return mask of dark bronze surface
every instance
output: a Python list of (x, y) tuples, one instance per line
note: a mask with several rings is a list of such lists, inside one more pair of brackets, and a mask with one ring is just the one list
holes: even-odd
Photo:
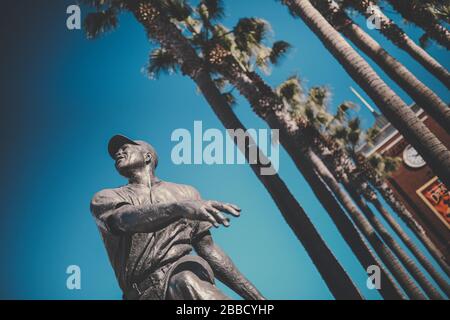
[[(203, 200), (197, 190), (190, 186), (162, 181), (154, 175), (158, 157), (153, 147), (146, 142), (132, 140), (122, 136), (114, 136), (110, 141), (108, 151), (114, 159), (117, 171), (128, 180), (128, 184), (114, 189), (105, 189), (95, 194), (91, 202), (91, 210), (99, 227), (109, 257), (125, 299), (199, 299), (203, 300), (230, 299), (215, 286), (215, 277), (221, 281), (245, 299), (264, 299), (257, 289), (242, 275), (230, 259), (213, 240), (209, 230), (211, 226), (230, 226), (230, 220), (226, 215), (240, 216), (240, 208), (233, 204)], [(193, 248), (199, 256), (191, 255)]]

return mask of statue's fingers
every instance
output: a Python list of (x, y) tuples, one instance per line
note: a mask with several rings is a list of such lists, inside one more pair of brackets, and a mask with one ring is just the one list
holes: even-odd
[(231, 205), (215, 201), (213, 201), (212, 204), (213, 207), (223, 212), (225, 212), (231, 214), (236, 217), (238, 217), (240, 216), (240, 212), (231, 206)]
[(228, 203), (226, 204), (234, 208), (236, 211), (241, 212), (241, 208), (240, 207), (236, 205), (231, 203)]
[(218, 210), (211, 206), (212, 207), (207, 208), (208, 212), (210, 212), (215, 217), (217, 221), (224, 225), (224, 226), (229, 227), (230, 224), (229, 219), (228, 219)]
[(206, 208), (203, 208), (201, 209), (203, 220), (208, 221), (214, 225), (214, 227), (218, 228), (220, 225), (216, 219)]

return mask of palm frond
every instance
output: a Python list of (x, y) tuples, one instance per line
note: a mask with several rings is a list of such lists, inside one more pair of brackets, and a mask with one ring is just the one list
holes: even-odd
[(147, 67), (147, 71), (150, 77), (155, 78), (159, 77), (162, 73), (167, 74), (171, 74), (177, 72), (179, 68), (179, 63), (171, 53), (166, 50), (162, 48), (156, 48), (150, 53), (149, 58), (149, 62)]
[(327, 87), (323, 86), (315, 86), (317, 87), (313, 87), (309, 90), (308, 97), (308, 101), (311, 103), (315, 104), (318, 109), (326, 110), (327, 109), (327, 105), (330, 95), (330, 91)]
[(349, 120), (348, 122), (348, 126), (351, 130), (355, 131), (360, 130), (360, 122), (361, 124), (360, 118), (356, 117), (354, 118)]
[(348, 141), (351, 147), (356, 147), (360, 141), (361, 137), (361, 131), (359, 130), (351, 130), (348, 134)]
[(186, 0), (163, 0), (165, 1), (161, 1), (161, 6), (164, 11), (172, 18), (178, 21), (185, 21), (191, 14), (193, 10), (192, 8)]
[(266, 21), (262, 19), (258, 18), (243, 18), (238, 21), (237, 25), (233, 28), (235, 39), (236, 44), (239, 50), (250, 53), (254, 47), (259, 47), (266, 38), (271, 29), (270, 24)]
[(116, 28), (118, 24), (118, 20), (117, 18), (116, 11), (111, 8), (107, 9), (107, 10), (90, 13), (87, 15), (84, 21), (84, 26), (86, 34), (89, 39), (95, 39), (100, 35), (104, 33), (112, 30)]
[(366, 139), (368, 143), (373, 143), (376, 136), (379, 134), (380, 130), (380, 129), (376, 127), (371, 127), (373, 128), (369, 128), (366, 132)]
[(288, 42), (284, 41), (277, 41), (273, 43), (271, 51), (269, 57), (270, 62), (275, 65), (277, 65), (280, 61), (287, 53), (292, 47)]
[(338, 140), (343, 141), (347, 140), (348, 132), (347, 128), (346, 128), (343, 126), (336, 126), (334, 129), (334, 130), (331, 135), (333, 137)]
[(346, 101), (341, 104), (338, 107), (334, 116), (336, 120), (342, 122), (346, 120), (349, 116), (348, 112), (351, 110), (353, 110), (357, 107), (356, 106), (353, 102), (347, 101)]
[(255, 64), (262, 72), (266, 74), (270, 74), (269, 58), (271, 50), (271, 49), (265, 46), (260, 46), (258, 50), (256, 50), (255, 55)]
[(303, 95), (303, 90), (302, 86), (301, 81), (298, 76), (292, 76), (278, 86), (275, 91), (281, 98), (291, 103), (294, 99), (299, 101)]
[(223, 1), (219, 0), (201, 0), (199, 5), (198, 8), (199, 14), (205, 19), (209, 21), (216, 21), (221, 19), (224, 18), (225, 14), (225, 10), (224, 8)]
[(401, 162), (401, 159), (398, 157), (389, 157), (385, 156), (387, 157), (383, 157), (384, 163), (384, 171), (386, 175), (388, 175), (396, 171), (398, 168)]
[(379, 172), (383, 163), (383, 160), (381, 155), (377, 153), (375, 153), (369, 157), (368, 160), (369, 164), (378, 172)]
[(232, 50), (232, 49), (234, 42), (234, 36), (231, 31), (221, 24), (216, 24), (214, 27), (213, 32), (213, 36), (214, 40), (227, 50)]

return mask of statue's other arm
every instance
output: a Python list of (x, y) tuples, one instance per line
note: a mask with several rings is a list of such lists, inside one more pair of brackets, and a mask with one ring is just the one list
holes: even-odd
[(213, 270), (216, 277), (222, 282), (242, 297), (249, 300), (262, 300), (266, 299), (262, 295), (249, 280), (246, 279), (240, 272), (229, 257), (223, 251), (219, 246), (215, 244), (209, 231), (204, 233), (195, 240), (194, 247), (197, 253), (209, 263)]

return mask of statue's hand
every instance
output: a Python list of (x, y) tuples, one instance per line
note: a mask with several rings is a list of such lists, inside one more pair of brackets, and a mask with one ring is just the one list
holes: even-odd
[(230, 225), (229, 218), (225, 216), (222, 212), (232, 215), (236, 217), (240, 216), (241, 209), (235, 205), (216, 201), (194, 200), (188, 200), (179, 202), (180, 207), (182, 216), (186, 218), (194, 220), (207, 221), (211, 222), (215, 227), (219, 227), (220, 223), (227, 227)]

